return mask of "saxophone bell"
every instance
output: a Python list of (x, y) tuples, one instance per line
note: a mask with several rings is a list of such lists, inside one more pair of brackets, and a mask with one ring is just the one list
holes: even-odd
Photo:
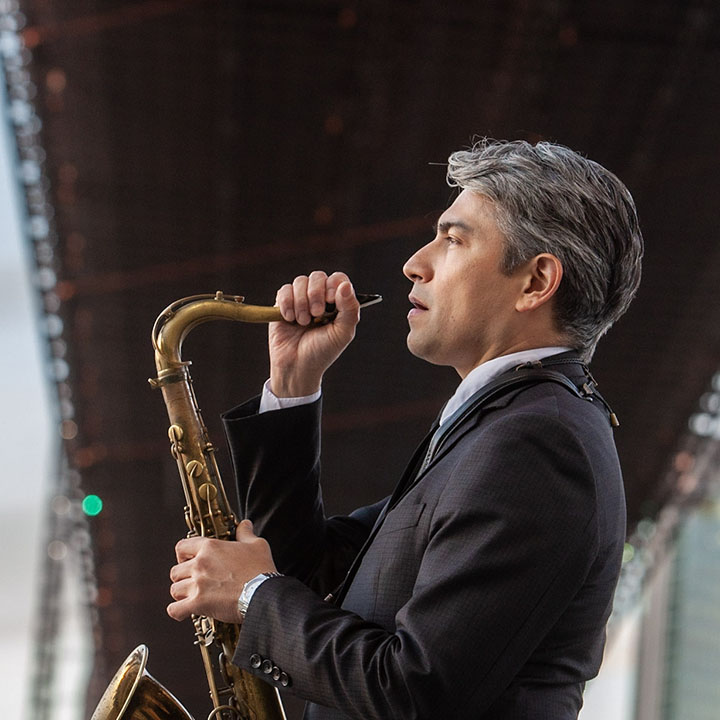
[(160, 683), (147, 672), (146, 667), (149, 651), (145, 645), (139, 645), (128, 657), (118, 670), (105, 691), (90, 720), (149, 720), (153, 718), (162, 718), (166, 720), (194, 720), (179, 701)]

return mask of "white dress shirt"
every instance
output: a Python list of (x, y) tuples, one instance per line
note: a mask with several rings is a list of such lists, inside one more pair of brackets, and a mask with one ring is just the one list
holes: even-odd
[(461, 382), (443, 410), (440, 419), (441, 427), (453, 413), (468, 399), (476, 392), (507, 370), (528, 362), (534, 362), (572, 349), (568, 347), (557, 347), (553, 346), (533, 349), (517, 352), (494, 358), (481, 364), (472, 370)]

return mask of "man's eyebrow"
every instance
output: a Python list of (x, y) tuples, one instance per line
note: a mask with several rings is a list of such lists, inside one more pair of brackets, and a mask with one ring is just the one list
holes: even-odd
[(448, 221), (436, 222), (434, 229), (437, 234), (439, 232), (444, 234), (449, 232), (453, 228), (457, 228), (469, 233), (473, 233), (473, 228), (467, 224), (459, 220), (446, 220)]

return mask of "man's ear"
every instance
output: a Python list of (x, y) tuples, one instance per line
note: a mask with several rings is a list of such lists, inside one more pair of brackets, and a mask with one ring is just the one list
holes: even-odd
[(527, 263), (523, 269), (524, 275), (524, 281), (521, 294), (516, 303), (516, 309), (519, 313), (536, 309), (550, 300), (558, 290), (563, 274), (563, 268), (559, 258), (546, 252), (535, 257)]

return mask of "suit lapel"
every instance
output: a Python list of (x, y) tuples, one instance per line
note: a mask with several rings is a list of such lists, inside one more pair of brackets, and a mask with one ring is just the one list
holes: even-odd
[[(428, 472), (457, 442), (462, 436), (474, 428), (479, 421), (482, 410), (479, 409), (452, 431), (437, 454), (433, 457), (429, 465), (419, 472), (433, 436), (439, 427), (439, 415), (433, 424), (431, 428), (415, 451), (400, 480), (374, 525), (367, 539), (353, 561), (340, 587), (331, 594), (334, 602), (340, 605), (368, 549), (381, 527), (386, 516)], [(502, 405), (504, 398), (500, 398), (497, 402), (490, 402), (484, 410)]]
[[(415, 465), (409, 465), (403, 478), (403, 483), (398, 485), (386, 508), (381, 517), (398, 504), (434, 467), (465, 435), (475, 429), (484, 415), (491, 410), (505, 407), (521, 389), (519, 388), (503, 395), (481, 406), (450, 431), (441, 446), (424, 468), (420, 469), (421, 465), (414, 456)], [(426, 438), (423, 446), (426, 453), (430, 438)]]

